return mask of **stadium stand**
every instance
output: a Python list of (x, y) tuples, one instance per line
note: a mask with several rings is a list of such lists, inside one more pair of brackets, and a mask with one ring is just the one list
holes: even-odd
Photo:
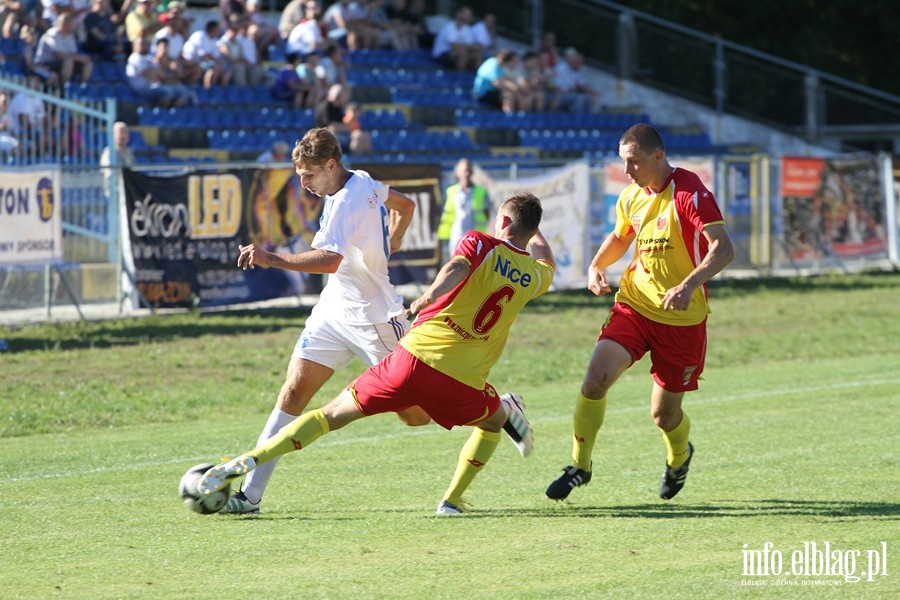
[[(639, 110), (625, 112), (608, 110), (580, 115), (557, 112), (508, 114), (484, 109), (474, 102), (470, 93), (474, 74), (446, 70), (433, 60), (427, 50), (404, 51), (367, 49), (348, 53), (348, 79), (354, 101), (362, 105), (361, 124), (371, 135), (374, 154), (366, 161), (453, 161), (461, 155), (473, 157), (521, 157), (523, 153), (507, 154), (509, 149), (517, 148), (536, 158), (604, 158), (614, 149), (620, 132), (635, 122), (651, 122), (651, 116)], [(126, 81), (124, 64), (98, 60), (91, 82), (68, 85), (63, 92), (67, 98), (91, 100), (117, 98), (119, 118), (133, 126), (132, 145), (138, 164), (152, 164), (250, 160), (278, 140), (293, 141), (314, 124), (312, 110), (292, 110), (286, 102), (273, 99), (265, 86), (193, 87), (199, 106), (164, 109), (142, 105)], [(703, 131), (674, 131), (663, 128), (671, 151), (708, 154), (721, 152)], [(3, 74), (24, 74), (21, 42), (16, 39), (0, 39), (0, 52), (4, 53)], [(283, 61), (284, 48), (271, 46), (267, 68), (274, 73)]]

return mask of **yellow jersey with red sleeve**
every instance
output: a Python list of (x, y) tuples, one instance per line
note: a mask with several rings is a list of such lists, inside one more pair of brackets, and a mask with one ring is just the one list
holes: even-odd
[(713, 195), (693, 172), (676, 167), (658, 194), (634, 184), (626, 187), (618, 198), (615, 232), (623, 237), (635, 234), (635, 253), (633, 261), (622, 277), (615, 301), (627, 304), (649, 319), (661, 323), (673, 325), (693, 325), (703, 322), (709, 313), (707, 284), (695, 289), (686, 311), (665, 311), (661, 303), (666, 292), (682, 282), (704, 258), (708, 252), (708, 241), (701, 233), (706, 226), (725, 222)]
[(512, 324), (525, 304), (548, 290), (554, 275), (554, 268), (546, 262), (535, 260), (526, 252), (507, 242), (477, 231), (467, 231), (457, 246), (453, 256), (462, 256), (470, 263), (471, 273), (466, 279), (419, 313), (408, 333), (401, 339), (400, 344), (418, 359), (444, 374), (476, 389), (483, 389), (490, 370), (502, 354)]

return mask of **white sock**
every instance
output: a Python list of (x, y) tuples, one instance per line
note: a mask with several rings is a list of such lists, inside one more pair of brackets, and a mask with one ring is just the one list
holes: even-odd
[[(275, 458), (258, 466), (246, 476), (242, 490), (249, 501), (255, 504), (259, 503), (279, 458)], [(261, 445), (276, 434), (280, 429), (295, 420), (297, 416), (288, 414), (277, 407), (275, 407), (270, 415), (258, 440), (257, 446)]]

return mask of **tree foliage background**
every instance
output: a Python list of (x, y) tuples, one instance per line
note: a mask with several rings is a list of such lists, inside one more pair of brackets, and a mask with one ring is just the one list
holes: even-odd
[(753, 2), (723, 2), (719, 0), (678, 0), (670, 3), (657, 0), (622, 0), (620, 4), (783, 58), (884, 91), (900, 95), (900, 2), (893, 0), (757, 0)]
[[(900, 2), (895, 0), (743, 0), (618, 0), (617, 4), (792, 61), (865, 85), (900, 96)], [(589, 10), (578, 12), (583, 18), (571, 19), (572, 7), (592, 5), (590, 0), (544, 0), (544, 24), (557, 33), (559, 47), (574, 46), (603, 60), (611, 54), (615, 45), (614, 28), (610, 21), (592, 17)], [(498, 15), (498, 29), (526, 40), (530, 38), (531, 0), (500, 2), (493, 0), (473, 0), (452, 3), (453, 7), (472, 6), (477, 18), (488, 11)], [(433, 2), (429, 3), (432, 13), (450, 3)]]

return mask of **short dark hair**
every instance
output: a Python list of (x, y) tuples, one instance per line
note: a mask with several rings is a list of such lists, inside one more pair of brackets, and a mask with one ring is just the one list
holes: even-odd
[(518, 57), (517, 53), (511, 50), (507, 49), (503, 49), (498, 52), (496, 56), (497, 61), (502, 65), (507, 64), (517, 59)]
[(501, 209), (507, 213), (512, 222), (510, 228), (513, 233), (523, 235), (532, 235), (538, 230), (542, 216), (542, 208), (540, 200), (530, 192), (521, 192), (508, 197), (501, 205)]
[(292, 161), (296, 167), (311, 166), (323, 166), (332, 158), (341, 164), (342, 154), (340, 143), (335, 135), (326, 128), (315, 128), (308, 131), (296, 144), (292, 152)]
[(635, 143), (638, 150), (645, 154), (651, 154), (659, 149), (665, 152), (665, 146), (661, 136), (656, 129), (647, 124), (642, 123), (631, 126), (621, 137), (619, 142), (620, 146)]

